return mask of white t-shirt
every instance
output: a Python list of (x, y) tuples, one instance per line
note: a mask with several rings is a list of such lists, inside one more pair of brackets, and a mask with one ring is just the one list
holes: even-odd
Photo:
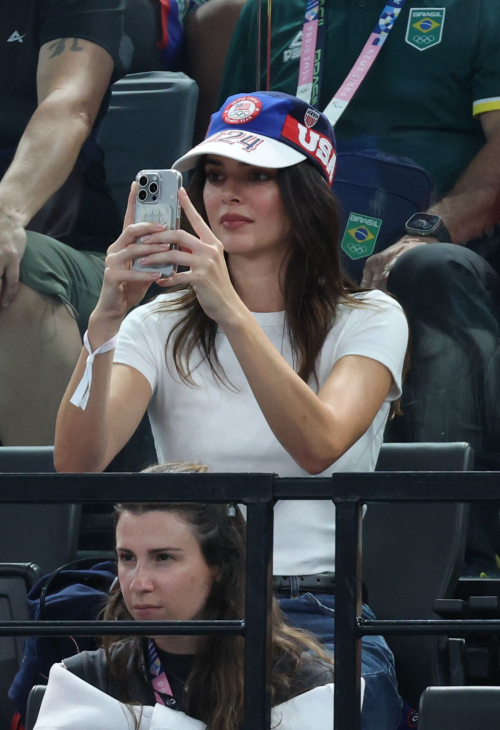
[[(276, 439), (262, 413), (226, 336), (220, 330), (216, 338), (217, 355), (232, 386), (227, 387), (216, 380), (201, 355), (193, 353), (191, 365), (198, 364), (192, 375), (196, 388), (182, 382), (176, 371), (171, 354), (171, 342), (166, 354), (165, 346), (170, 329), (180, 316), (177, 312), (157, 312), (158, 305), (173, 298), (175, 294), (165, 294), (146, 305), (137, 308), (123, 321), (114, 358), (115, 362), (127, 364), (142, 373), (151, 386), (152, 396), (148, 409), (159, 463), (173, 461), (198, 461), (207, 465), (211, 472), (246, 472), (275, 473), (284, 477), (310, 476), (297, 464)], [(338, 460), (318, 476), (330, 476), (333, 472), (372, 471), (376, 463), (391, 402), (400, 396), (402, 371), (408, 336), (407, 322), (400, 306), (386, 294), (379, 291), (356, 295), (366, 303), (361, 307), (339, 306), (336, 320), (327, 337), (321, 352), (317, 368), (319, 385), (311, 378), (310, 387), (316, 392), (322, 387), (337, 360), (346, 355), (361, 355), (379, 361), (389, 369), (394, 381), (386, 400), (366, 433)], [(274, 545), (274, 575), (310, 575), (335, 569), (335, 508), (332, 502), (313, 501), (279, 501), (275, 508)], [(284, 326), (284, 312), (254, 313), (263, 331), (288, 363), (293, 367), (293, 357)]]

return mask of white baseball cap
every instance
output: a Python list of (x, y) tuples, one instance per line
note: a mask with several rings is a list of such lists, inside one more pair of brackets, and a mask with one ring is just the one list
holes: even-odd
[(309, 158), (330, 185), (333, 183), (336, 158), (336, 145), (333, 129), (327, 118), (316, 109), (294, 96), (277, 92), (254, 92), (229, 97), (218, 112), (212, 115), (211, 121), (205, 140), (174, 162), (173, 168), (183, 172), (196, 166), (202, 156), (209, 154), (218, 155), (256, 166), (271, 168), (282, 168), (294, 165)]

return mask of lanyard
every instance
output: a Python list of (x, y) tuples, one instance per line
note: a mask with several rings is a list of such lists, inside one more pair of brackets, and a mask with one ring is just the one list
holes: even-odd
[[(297, 96), (311, 105), (317, 105), (322, 74), (326, 27), (325, 22), (325, 0), (308, 0), (306, 10), (303, 32)], [(377, 57), (404, 5), (405, 0), (388, 0), (375, 27), (349, 74), (324, 111), (333, 127), (353, 97)]]
[(173, 693), (171, 687), (161, 663), (156, 647), (153, 640), (149, 638), (148, 645), (148, 651), (150, 672), (152, 685), (157, 703), (164, 705), (166, 704), (163, 698), (166, 695), (173, 698)]
[(325, 0), (307, 0), (305, 19), (303, 27), (299, 75), (297, 97), (313, 106), (317, 106), (319, 97), (319, 90), (321, 86), (321, 79), (323, 68), (322, 57), (324, 53), (326, 28), (325, 23), (326, 16), (325, 11)]

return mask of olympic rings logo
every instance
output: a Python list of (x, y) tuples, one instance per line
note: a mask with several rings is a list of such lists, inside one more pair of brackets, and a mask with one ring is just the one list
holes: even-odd
[(435, 36), (433, 35), (429, 35), (431, 36), (414, 36), (412, 40), (416, 43), (418, 44), (422, 44), (427, 45), (431, 43), (433, 43), (437, 40)]
[(363, 254), (367, 254), (368, 250), (367, 246), (362, 246), (358, 244), (350, 243), (346, 246), (351, 253), (359, 255)]

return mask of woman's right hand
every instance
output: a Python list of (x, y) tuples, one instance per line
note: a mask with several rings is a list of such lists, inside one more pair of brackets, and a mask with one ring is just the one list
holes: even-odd
[(161, 272), (144, 272), (136, 271), (131, 268), (134, 259), (150, 254), (162, 252), (170, 248), (169, 244), (146, 244), (136, 242), (143, 236), (165, 230), (165, 225), (149, 223), (133, 223), (136, 191), (137, 186), (135, 182), (131, 186), (122, 234), (108, 249), (106, 258), (103, 283), (100, 296), (92, 317), (93, 320), (108, 320), (119, 324), (130, 309), (142, 300), (152, 283), (161, 277)]

